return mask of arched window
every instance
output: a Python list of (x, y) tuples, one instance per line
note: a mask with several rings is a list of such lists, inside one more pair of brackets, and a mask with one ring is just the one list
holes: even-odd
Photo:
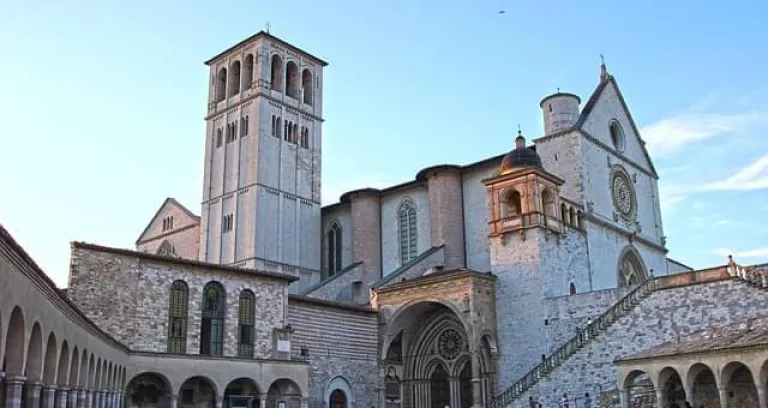
[(283, 89), (283, 63), (282, 58), (276, 54), (271, 57), (271, 90), (282, 91)]
[(619, 263), (618, 272), (618, 287), (634, 286), (646, 280), (647, 276), (640, 260), (634, 251), (628, 250), (622, 257)]
[(232, 96), (238, 94), (240, 90), (241, 72), (241, 65), (240, 61), (235, 61), (231, 66), (230, 70), (229, 87), (229, 96)]
[(570, 225), (574, 227), (579, 227), (577, 218), (576, 214), (576, 210), (572, 207), (569, 212), (570, 213), (569, 218)]
[(338, 223), (334, 222), (331, 226), (328, 235), (328, 272), (329, 276), (333, 276), (341, 270), (342, 266), (342, 228)]
[(347, 408), (347, 400), (346, 396), (342, 390), (336, 389), (330, 394), (329, 408)]
[(238, 354), (240, 357), (253, 358), (254, 342), (254, 293), (250, 290), (246, 289), (241, 292), (239, 300), (238, 321), (239, 328), (238, 331), (239, 335), (238, 340)]
[(582, 229), (584, 228), (583, 221), (583, 215), (582, 211), (578, 211), (577, 214), (576, 219), (577, 217), (575, 224), (578, 228)]
[(625, 138), (623, 130), (621, 126), (617, 120), (612, 120), (609, 127), (610, 134), (612, 143), (617, 151), (623, 152), (625, 147)]
[(281, 130), (282, 128), (281, 123), (282, 121), (280, 117), (277, 117), (276, 124), (276, 131), (275, 136), (279, 138), (281, 135)]
[(158, 248), (156, 252), (157, 255), (168, 256), (175, 256), (175, 249), (173, 245), (165, 239)]
[(305, 127), (303, 129), (302, 127), (301, 138), (301, 142), (300, 140), (301, 147), (305, 148), (309, 148), (309, 129)]
[(570, 295), (575, 295), (577, 292), (575, 284), (572, 281), (570, 284), (569, 291)]
[(217, 282), (208, 282), (203, 289), (202, 310), (202, 316), (200, 350), (200, 355), (222, 355), (223, 351), (225, 303), (225, 291), (222, 285)]
[(248, 54), (245, 59), (244, 69), (242, 81), (242, 89), (246, 90), (251, 88), (252, 84), (253, 78), (254, 58), (252, 54)]
[(169, 308), (169, 328), (167, 352), (174, 354), (186, 354), (187, 323), (188, 307), (188, 286), (183, 280), (178, 280), (173, 282), (171, 286)]
[(298, 99), (299, 85), (298, 83), (299, 79), (299, 70), (297, 65), (294, 61), (289, 61), (286, 65), (286, 94), (291, 97)]
[(216, 103), (224, 100), (226, 96), (227, 68), (222, 67), (219, 71), (217, 75), (215, 91), (216, 94), (215, 99)]
[(561, 212), (562, 222), (567, 225), (568, 223), (569, 225), (569, 213), (567, 208), (565, 204), (561, 204)]
[(549, 217), (554, 217), (556, 212), (555, 209), (555, 199), (553, 193), (548, 189), (544, 189), (541, 194), (542, 200), (542, 208), (545, 215)]
[(276, 136), (276, 123), (277, 119), (275, 115), (272, 115), (271, 120), (271, 134), (272, 136)]
[(293, 125), (292, 131), (292, 135), (291, 142), (292, 143), (296, 144), (298, 140), (299, 135), (298, 134), (298, 126), (295, 122)]
[(306, 104), (312, 105), (313, 101), (312, 75), (309, 69), (304, 69), (302, 73), (302, 82), (303, 98), (303, 102)]
[(521, 197), (520, 193), (516, 190), (512, 190), (506, 194), (503, 200), (504, 202), (502, 208), (502, 218), (513, 217), (519, 216), (522, 214)]
[(399, 245), (401, 264), (405, 264), (417, 256), (417, 230), (416, 207), (410, 199), (406, 199), (401, 204), (398, 211), (399, 227)]

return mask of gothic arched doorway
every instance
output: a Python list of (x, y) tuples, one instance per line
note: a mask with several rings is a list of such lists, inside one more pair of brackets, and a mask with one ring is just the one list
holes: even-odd
[(347, 398), (343, 391), (339, 389), (337, 389), (332, 392), (330, 397), (329, 408), (347, 408)]
[(433, 408), (443, 408), (450, 405), (450, 385), (448, 377), (448, 374), (442, 366), (443, 365), (437, 365), (430, 377), (430, 384), (431, 406)]

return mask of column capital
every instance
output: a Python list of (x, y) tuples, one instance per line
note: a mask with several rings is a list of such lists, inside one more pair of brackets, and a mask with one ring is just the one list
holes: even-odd
[(15, 375), (9, 375), (5, 378), (5, 382), (8, 384), (22, 384), (26, 383), (27, 378), (23, 376)]
[(42, 387), (43, 385), (41, 381), (35, 381), (27, 381), (26, 383), (28, 388), (31, 389), (38, 389), (36, 390), (42, 389)]
[(62, 385), (55, 387), (60, 391), (70, 391), (70, 388), (66, 386)]
[(42, 385), (42, 389), (46, 391), (53, 391), (57, 389), (58, 389), (57, 385)]

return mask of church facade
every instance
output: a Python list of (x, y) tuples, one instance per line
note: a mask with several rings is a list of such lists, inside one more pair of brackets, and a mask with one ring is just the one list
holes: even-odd
[[(29, 294), (4, 289), (0, 322), (4, 380), (0, 399), (8, 407), (126, 407), (415, 408), (522, 406), (530, 396), (552, 402), (559, 394), (609, 396), (613, 391), (623, 405), (643, 392), (631, 389), (624, 377), (640, 378), (639, 389), (650, 381), (657, 402), (674, 395), (651, 371), (638, 377), (631, 364), (643, 351), (688, 334), (723, 324), (763, 318), (761, 303), (768, 300), (763, 268), (747, 276), (736, 263), (700, 272), (668, 258), (659, 202), (658, 175), (616, 80), (602, 64), (595, 90), (584, 103), (578, 95), (558, 92), (540, 100), (544, 133), (530, 143), (519, 131), (509, 151), (471, 164), (441, 164), (417, 171), (413, 180), (382, 189), (364, 188), (343, 194), (337, 203), (321, 206), (323, 60), (263, 31), (209, 59), (210, 77), (206, 121), (203, 199), (199, 215), (168, 197), (137, 240), (135, 249), (121, 249), (74, 241), (68, 288), (58, 291), (13, 239), (3, 230), (3, 271), (18, 287), (43, 288)], [(664, 313), (686, 309), (698, 312), (661, 331)], [(754, 373), (755, 393), (765, 390), (768, 372), (745, 366)], [(721, 310), (709, 316), (698, 309), (713, 299), (719, 300), (707, 310)], [(745, 399), (763, 408), (764, 398)], [(613, 360), (628, 357), (617, 370)]]

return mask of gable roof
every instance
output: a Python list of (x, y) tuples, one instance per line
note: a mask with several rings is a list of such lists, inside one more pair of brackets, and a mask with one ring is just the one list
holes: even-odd
[(622, 107), (624, 109), (633, 131), (637, 138), (638, 142), (647, 161), (649, 163), (650, 169), (654, 177), (658, 178), (658, 174), (647, 150), (645, 142), (642, 138), (626, 102), (615, 78), (613, 75), (607, 75), (605, 79), (600, 82), (583, 108), (577, 122), (569, 131), (575, 130), (584, 131), (582, 127), (599, 100), (605, 90), (609, 84), (613, 84)]
[(139, 236), (136, 241), (137, 246), (142, 240), (142, 239), (147, 233), (154, 222), (159, 216), (162, 211), (167, 205), (171, 205), (176, 207), (182, 210), (182, 211), (196, 222), (199, 223), (200, 221), (200, 217), (181, 204), (175, 199), (171, 197), (167, 197), (150, 220), (145, 228)]

